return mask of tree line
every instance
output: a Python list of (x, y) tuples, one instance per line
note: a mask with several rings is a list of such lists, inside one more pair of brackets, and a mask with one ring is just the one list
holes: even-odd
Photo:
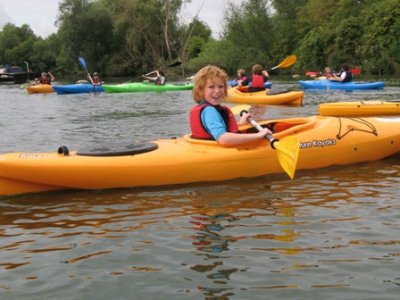
[[(253, 64), (258, 63), (270, 68), (290, 54), (298, 55), (298, 61), (289, 71), (300, 73), (309, 70), (321, 70), (327, 65), (337, 70), (344, 61), (362, 69), (364, 74), (392, 75), (400, 73), (400, 7), (397, 0), (244, 0), (239, 4), (229, 3), (224, 13), (224, 20), (219, 38), (213, 38), (211, 28), (196, 16), (187, 24), (181, 21), (181, 8), (191, 0), (65, 0), (60, 2), (56, 24), (58, 31), (44, 39), (35, 35), (28, 25), (17, 26), (7, 23), (0, 32), (0, 64), (20, 65), (27, 60), (34, 71), (56, 71), (69, 75), (82, 72), (77, 60), (78, 55), (84, 57), (90, 70), (100, 72), (105, 76), (136, 76), (168, 65), (175, 61), (182, 61), (181, 66), (167, 71), (183, 75), (192, 74), (206, 64), (216, 64), (232, 75), (240, 68), (250, 69)], [(283, 73), (289, 70), (278, 70)]]

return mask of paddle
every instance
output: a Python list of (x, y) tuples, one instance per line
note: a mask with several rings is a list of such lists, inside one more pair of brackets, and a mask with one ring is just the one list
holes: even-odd
[[(270, 134), (266, 134), (265, 137), (269, 142), (272, 148), (277, 151), (277, 157), (280, 164), (283, 169), (288, 175), (292, 179), (294, 178), (299, 152), (299, 142), (296, 136), (287, 136), (280, 140), (276, 139)], [(248, 105), (240, 105), (230, 108), (235, 115), (241, 108), (240, 115), (248, 112), (247, 109), (242, 109), (250, 106)], [(249, 117), (248, 120), (258, 131), (264, 130), (256, 121)]]
[[(165, 67), (165, 69), (172, 68), (170, 67), (175, 67), (181, 65), (181, 62), (179, 61), (177, 61)], [(146, 76), (147, 76), (153, 73), (157, 72), (157, 70), (155, 70), (146, 74), (143, 75)]]
[(271, 71), (278, 68), (287, 68), (293, 65), (297, 60), (297, 56), (295, 55), (291, 55), (287, 57), (276, 66), (272, 68), (268, 69), (268, 71)]
[(82, 57), (78, 57), (78, 60), (81, 66), (86, 70), (87, 74), (88, 77), (92, 85), (94, 85), (93, 80), (91, 77), (89, 72), (88, 71), (87, 67), (86, 62)]
[[(143, 76), (147, 76), (153, 73), (157, 72), (157, 70), (155, 70), (146, 74), (144, 74), (137, 76), (130, 80), (123, 83), (129, 83), (136, 80), (141, 77)], [(165, 69), (168, 69), (169, 68), (178, 66), (182, 64), (182, 62), (178, 61), (175, 62), (165, 67)]]

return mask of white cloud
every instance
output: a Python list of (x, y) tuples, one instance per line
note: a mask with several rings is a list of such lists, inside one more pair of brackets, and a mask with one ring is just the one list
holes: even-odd
[(28, 24), (34, 32), (37, 35), (45, 37), (57, 31), (55, 24), (58, 8), (58, 0), (1, 0), (0, 5), (0, 12), (1, 20), (3, 20), (3, 12), (7, 19), (8, 20), (4, 24), (0, 24), (1, 28), (7, 22), (11, 22), (17, 26), (21, 26), (24, 24)]
[[(57, 31), (55, 24), (58, 12), (58, 4), (63, 0), (0, 0), (0, 29), (5, 23), (10, 22), (18, 26), (25, 24), (29, 25), (35, 34), (45, 38), (49, 35)], [(237, 4), (243, 2), (243, 0), (192, 0), (191, 3), (187, 3), (182, 9), (182, 17), (184, 22), (189, 22), (198, 12), (198, 16), (201, 20), (209, 25), (213, 32), (214, 37), (218, 37), (222, 27), (222, 21), (225, 9), (229, 3), (233, 3)]]

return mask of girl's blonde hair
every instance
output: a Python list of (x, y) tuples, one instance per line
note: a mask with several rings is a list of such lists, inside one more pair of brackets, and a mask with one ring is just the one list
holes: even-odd
[(243, 68), (239, 69), (238, 68), (237, 74), (241, 76), (245, 76), (246, 74), (246, 73), (245, 69), (241, 69)]
[(227, 82), (228, 78), (227, 74), (223, 70), (216, 66), (212, 65), (207, 65), (201, 69), (195, 74), (194, 79), (194, 86), (192, 90), (192, 96), (195, 102), (199, 102), (204, 99), (204, 91), (206, 87), (208, 80), (212, 80), (216, 78), (221, 78), (224, 83), (224, 96), (227, 97)]

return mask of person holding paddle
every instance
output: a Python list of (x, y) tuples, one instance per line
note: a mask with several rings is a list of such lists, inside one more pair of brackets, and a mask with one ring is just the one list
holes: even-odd
[(249, 92), (254, 92), (261, 91), (265, 90), (265, 82), (269, 80), (269, 75), (268, 71), (258, 64), (254, 64), (252, 68), (252, 76), (249, 78), (247, 78), (241, 82), (241, 85), (245, 86), (249, 84), (250, 84), (248, 91)]
[[(158, 70), (154, 71), (145, 75), (143, 75), (143, 78), (153, 81), (157, 85), (164, 85), (166, 82), (166, 78), (164, 72), (161, 70)], [(157, 74), (155, 75), (157, 76), (151, 77), (147, 76), (153, 73)]]
[(101, 80), (98, 73), (96, 72), (94, 72), (93, 75), (92, 79), (93, 85), (101, 85)]
[(341, 71), (339, 75), (340, 76), (334, 75), (330, 78), (330, 80), (344, 82), (351, 82), (353, 79), (353, 75), (349, 64), (345, 63), (344, 62), (341, 66)]
[(193, 99), (197, 104), (191, 109), (190, 116), (190, 124), (192, 132), (192, 138), (201, 139), (215, 140), (220, 144), (226, 146), (236, 146), (264, 139), (267, 134), (272, 134), (269, 129), (263, 128), (260, 132), (252, 133), (240, 134), (238, 125), (246, 125), (251, 114), (245, 113), (241, 117), (238, 123), (229, 107), (221, 105), (227, 95), (227, 85), (228, 75), (221, 69), (212, 65), (208, 65), (199, 70), (194, 77), (194, 86), (192, 92)]
[(50, 72), (43, 72), (42, 71), (41, 76), (39, 80), (39, 84), (45, 84), (50, 85), (52, 81), (55, 81), (55, 76)]

